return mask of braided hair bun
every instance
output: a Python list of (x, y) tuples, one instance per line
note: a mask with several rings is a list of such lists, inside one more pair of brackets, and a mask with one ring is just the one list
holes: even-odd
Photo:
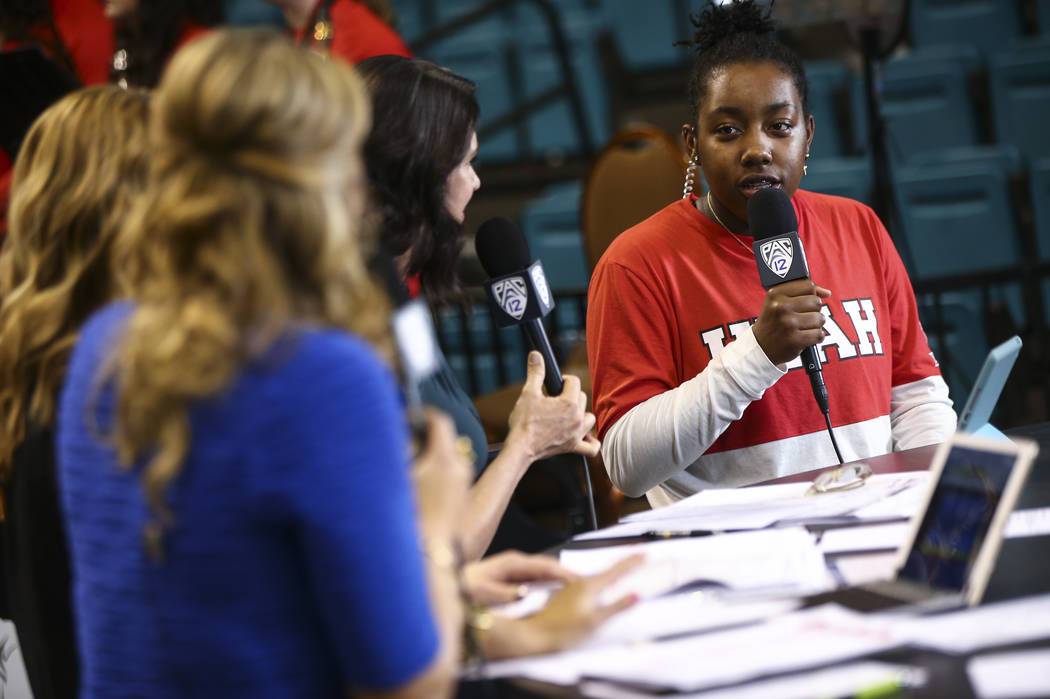
[(740, 34), (766, 35), (775, 33), (776, 28), (771, 16), (771, 6), (759, 5), (753, 0), (743, 0), (722, 5), (710, 3), (695, 16), (690, 16), (690, 21), (696, 29), (691, 42), (697, 54), (701, 55), (712, 50), (722, 41)]

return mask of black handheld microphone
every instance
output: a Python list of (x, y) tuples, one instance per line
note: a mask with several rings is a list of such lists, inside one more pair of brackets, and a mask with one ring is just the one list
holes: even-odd
[[(754, 238), (753, 248), (762, 285), (767, 290), (778, 284), (810, 277), (804, 249), (798, 234), (798, 221), (789, 197), (781, 189), (770, 187), (756, 192), (748, 201), (747, 210), (750, 229)], [(810, 346), (803, 350), (800, 357), (810, 381), (813, 393), (821, 412), (827, 417), (829, 411), (827, 390), (823, 379), (820, 361), (814, 346)]]
[(527, 241), (519, 227), (507, 218), (496, 217), (483, 223), (477, 233), (475, 244), (479, 260), (490, 278), (484, 285), (493, 319), (499, 327), (520, 326), (530, 346), (542, 354), (545, 365), (544, 385), (549, 396), (559, 396), (563, 389), (563, 379), (541, 319), (554, 308), (554, 300), (539, 261), (532, 262)]

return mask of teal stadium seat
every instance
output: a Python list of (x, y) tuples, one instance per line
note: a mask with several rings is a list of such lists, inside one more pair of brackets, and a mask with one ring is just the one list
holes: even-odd
[(841, 113), (840, 105), (848, 92), (850, 81), (850, 72), (843, 62), (836, 61), (815, 61), (804, 64), (809, 87), (809, 106), (815, 122), (815, 135), (810, 152), (814, 159), (845, 156), (847, 152), (845, 136), (840, 125), (846, 122)]
[(401, 0), (392, 4), (396, 14), (396, 29), (406, 43), (410, 44), (424, 32), (426, 28), (421, 5), (418, 0)]
[(994, 54), (990, 59), (989, 72), (996, 135), (999, 142), (1016, 146), (1027, 157), (1050, 156), (1050, 132), (1046, 124), (1047, 115), (1050, 111), (1050, 40), (1019, 43), (1013, 49)]
[[(494, 327), (489, 310), (484, 304), (475, 304), (469, 313), (457, 306), (444, 309), (438, 314), (437, 323), (438, 339), (449, 363), (464, 387), (473, 395), (485, 394), (506, 383), (524, 378), (524, 358), (526, 351), (520, 329), (513, 327), (500, 329)], [(467, 358), (468, 352), (467, 343), (468, 339), (470, 344), (469, 352), (473, 357), (473, 375)], [(464, 338), (464, 327), (470, 337)], [(502, 367), (497, 361), (497, 357), (501, 357)]]
[[(1029, 183), (1033, 212), (1038, 259), (1041, 263), (1050, 261), (1050, 158), (1042, 158), (1033, 162), (1030, 167)], [(1042, 283), (1042, 295), (1046, 323), (1050, 326), (1050, 279), (1045, 279)]]
[[(940, 155), (925, 154), (918, 163), (898, 168), (895, 186), (905, 237), (897, 245), (907, 245), (911, 279), (917, 283), (940, 277), (975, 274), (1008, 268), (1019, 268), (1025, 258), (1009, 192), (1009, 172), (1017, 156), (1008, 149), (987, 148), (968, 150), (954, 149)], [(1025, 321), (1025, 308), (1020, 282), (1011, 282), (942, 293), (919, 295), (920, 315), (957, 403), (965, 399), (988, 348), (985, 314), (989, 306), (1002, 304), (1019, 325)]]
[(1022, 264), (1023, 259), (1022, 247), (1009, 192), (1008, 157), (961, 162), (947, 158), (937, 159), (930, 155), (925, 163), (905, 166), (897, 170), (896, 193), (914, 266), (912, 273), (919, 278), (975, 273)]
[[(978, 145), (979, 139), (975, 106), (970, 87), (970, 75), (980, 64), (980, 55), (971, 47), (956, 45), (920, 51), (888, 61), (884, 67), (881, 84), (881, 112), (885, 124), (888, 153), (895, 162), (906, 162), (917, 153), (957, 146)], [(856, 129), (854, 133), (858, 152), (867, 152), (867, 123), (862, 82), (859, 77), (854, 80), (852, 95)]]
[[(571, 3), (557, 6), (569, 49), (573, 74), (583, 105), (592, 147), (596, 149), (610, 137), (611, 115), (602, 67), (598, 56), (596, 39), (604, 26), (599, 15), (582, 8), (573, 8)], [(514, 9), (512, 17), (514, 28), (511, 33), (519, 54), (525, 100), (534, 98), (561, 82), (562, 75), (550, 32), (536, 7), (528, 3), (521, 3)], [(550, 160), (582, 154), (584, 144), (574, 122), (568, 99), (564, 96), (529, 116), (527, 122), (532, 157)]]
[(636, 71), (680, 65), (689, 57), (688, 52), (674, 45), (675, 40), (686, 39), (690, 25), (674, 0), (651, 0), (647, 2), (636, 0), (600, 0), (601, 10), (612, 34), (622, 60), (629, 70)]
[[(479, 130), (494, 120), (507, 114), (514, 108), (515, 101), (512, 93), (506, 54), (503, 45), (505, 38), (505, 25), (501, 17), (491, 17), (427, 49), (422, 57), (432, 61), (472, 80), (477, 84), (476, 96), (481, 110)], [(481, 141), (478, 157), (480, 162), (504, 162), (518, 160), (522, 155), (516, 135), (512, 128), (508, 127), (486, 137)]]
[(521, 223), (533, 257), (542, 261), (549, 284), (554, 291), (584, 289), (588, 283), (587, 267), (585, 262), (580, 225), (580, 207), (582, 184), (576, 180), (551, 186), (538, 198), (524, 207), (521, 217)]
[(232, 26), (264, 26), (282, 28), (286, 26), (286, 22), (283, 11), (275, 5), (267, 3), (262, 0), (225, 0), (226, 22)]
[(910, 7), (909, 27), (912, 44), (918, 48), (951, 43), (965, 43), (973, 46), (986, 55), (999, 50), (1021, 36), (1023, 32), (1021, 0), (911, 0)]
[(814, 158), (810, 161), (807, 174), (803, 179), (800, 186), (806, 190), (850, 198), (871, 205), (872, 177), (870, 160), (864, 157), (850, 158)]
[(917, 154), (909, 160), (909, 164), (915, 166), (966, 166), (989, 167), (1003, 170), (1009, 175), (1021, 175), (1024, 169), (1024, 160), (1019, 150), (1013, 146), (1008, 145), (988, 145), (951, 147), (933, 151), (925, 151)]

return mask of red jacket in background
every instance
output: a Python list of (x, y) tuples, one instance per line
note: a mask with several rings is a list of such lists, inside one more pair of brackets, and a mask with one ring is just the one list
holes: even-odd
[[(412, 57), (410, 50), (395, 30), (384, 22), (366, 6), (354, 0), (335, 0), (330, 7), (331, 35), (327, 49), (328, 54), (342, 59), (352, 64), (373, 56), (391, 54)], [(297, 43), (315, 45), (319, 41), (311, 36), (315, 30), (316, 16), (321, 4), (321, 0), (304, 27), (294, 32)]]

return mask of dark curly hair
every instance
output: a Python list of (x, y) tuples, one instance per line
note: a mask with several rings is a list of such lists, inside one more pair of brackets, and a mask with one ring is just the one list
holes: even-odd
[(431, 62), (397, 56), (376, 56), (355, 65), (370, 91), (373, 108), (373, 126), (363, 149), (374, 201), (381, 213), (379, 239), (383, 248), (394, 257), (411, 250), (406, 273), (420, 275), (421, 286), (429, 302), (438, 307), (461, 298), (461, 291), (455, 265), (464, 242), (463, 226), (449, 214), (446, 203), (446, 183), (451, 172), (461, 163), (470, 146), (470, 136), (480, 114), (473, 82)]
[(804, 114), (809, 115), (808, 83), (800, 57), (776, 37), (776, 27), (771, 15), (771, 6), (766, 6), (752, 0), (736, 0), (720, 5), (708, 0), (708, 5), (690, 19), (696, 30), (690, 43), (695, 49), (697, 57), (692, 69), (689, 85), (689, 95), (694, 114), (698, 114), (700, 105), (706, 94), (709, 77), (718, 69), (734, 63), (752, 61), (768, 61), (779, 65), (791, 76), (800, 97)]
[(127, 51), (127, 69), (121, 73), (114, 71), (111, 80), (123, 76), (130, 86), (149, 88), (156, 87), (166, 63), (189, 22), (206, 27), (217, 26), (225, 21), (224, 4), (213, 0), (139, 0), (137, 9), (127, 18), (116, 23), (114, 30), (114, 48)]
[(1, 0), (0, 5), (0, 34), (7, 41), (38, 43), (60, 62), (72, 74), (76, 75), (74, 63), (56, 27), (50, 4), (47, 0)]

